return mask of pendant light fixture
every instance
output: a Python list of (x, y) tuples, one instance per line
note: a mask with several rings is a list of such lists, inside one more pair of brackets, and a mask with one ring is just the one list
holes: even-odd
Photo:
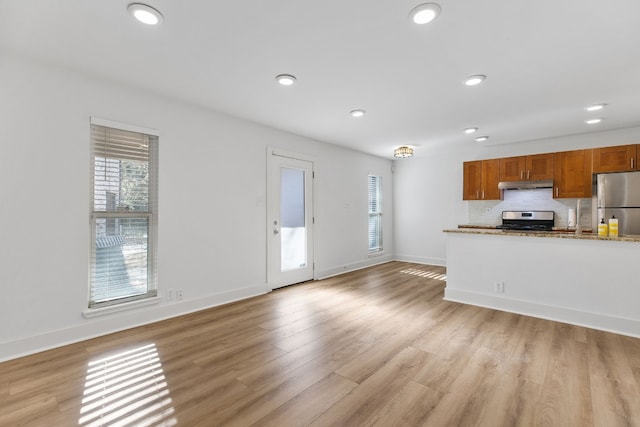
[(413, 156), (414, 149), (412, 147), (406, 146), (400, 146), (394, 150), (394, 157), (397, 158), (409, 158)]

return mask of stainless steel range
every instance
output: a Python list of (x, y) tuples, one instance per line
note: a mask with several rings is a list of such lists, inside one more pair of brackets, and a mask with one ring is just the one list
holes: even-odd
[(502, 211), (502, 224), (497, 226), (497, 228), (507, 230), (530, 231), (552, 231), (554, 224), (554, 219), (555, 213), (552, 211)]

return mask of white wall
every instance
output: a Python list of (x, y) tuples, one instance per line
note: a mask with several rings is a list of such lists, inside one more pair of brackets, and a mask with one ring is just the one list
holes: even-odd
[[(3, 199), (0, 208), (0, 360), (265, 292), (266, 288), (266, 158), (268, 145), (315, 158), (315, 252), (316, 278), (391, 259), (394, 252), (391, 161), (269, 128), (114, 83), (0, 52), (0, 193)], [(160, 133), (159, 248), (158, 260), (160, 292), (169, 287), (184, 289), (184, 302), (169, 302), (89, 320), (82, 317), (87, 301), (89, 238), (89, 116), (158, 129)], [(385, 257), (367, 258), (367, 176), (370, 172), (384, 176)]]
[(466, 223), (466, 212), (462, 197), (462, 166), (461, 155), (454, 152), (444, 153), (435, 152), (425, 157), (405, 159), (394, 161), (395, 170), (394, 177), (394, 202), (396, 249), (396, 259), (435, 265), (445, 265), (446, 261), (443, 229), (455, 227), (459, 223)]
[[(489, 207), (494, 209), (499, 203), (478, 201), (462, 201), (463, 176), (462, 163), (466, 161), (598, 147), (640, 143), (640, 127), (622, 130), (570, 136), (522, 143), (490, 146), (479, 143), (471, 148), (449, 147), (419, 147), (419, 156), (409, 159), (394, 161), (395, 171), (394, 176), (396, 259), (440, 265), (446, 265), (446, 238), (442, 230), (455, 228), (460, 224), (470, 223), (470, 212), (477, 208)], [(566, 206), (574, 206), (577, 199), (567, 199)], [(490, 213), (492, 217), (496, 216), (498, 208)], [(588, 201), (583, 206), (587, 215)], [(563, 216), (559, 221), (565, 221)]]

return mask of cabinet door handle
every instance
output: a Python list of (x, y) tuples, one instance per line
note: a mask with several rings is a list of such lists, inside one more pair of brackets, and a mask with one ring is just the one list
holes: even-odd
[(530, 170), (527, 170), (527, 180), (531, 179), (530, 178)]
[(483, 189), (482, 194), (482, 198), (484, 201), (485, 197), (485, 192)]
[(631, 169), (634, 169), (634, 158), (631, 158)]
[(476, 199), (479, 199), (479, 190), (477, 190), (476, 193)]
[(524, 179), (524, 170), (521, 170), (520, 173), (520, 178), (521, 180)]
[(559, 187), (555, 187), (555, 196), (558, 197), (559, 195)]

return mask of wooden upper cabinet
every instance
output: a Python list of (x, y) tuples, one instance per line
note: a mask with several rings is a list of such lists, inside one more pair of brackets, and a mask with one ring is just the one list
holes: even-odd
[(482, 161), (471, 161), (463, 163), (463, 200), (480, 200), (480, 196), (482, 177)]
[(499, 159), (494, 159), (490, 160), (486, 160), (482, 161), (482, 171), (483, 169), (482, 178), (482, 198), (485, 200), (500, 200), (502, 197), (502, 193), (498, 188), (498, 184), (500, 180), (500, 164)]
[(499, 159), (493, 159), (491, 160), (484, 160), (465, 162), (463, 164), (463, 200), (499, 200), (501, 197), (501, 192), (498, 188), (499, 176)]
[(554, 153), (548, 153), (546, 154), (530, 155), (526, 157), (526, 179), (531, 180), (540, 180), (553, 179), (554, 175)]
[(511, 181), (534, 180), (553, 179), (553, 165), (554, 153), (543, 154), (504, 158), (500, 159), (500, 181)]
[(637, 159), (638, 145), (632, 144), (634, 145), (625, 145), (621, 146), (605, 147), (593, 149), (593, 173), (610, 172), (618, 172), (639, 170)]
[(593, 150), (589, 149), (554, 153), (554, 179), (553, 198), (587, 198), (592, 196), (592, 154)]
[(500, 177), (500, 181), (520, 181), (525, 179), (524, 173), (526, 166), (526, 156), (515, 157), (503, 158), (499, 159)]

